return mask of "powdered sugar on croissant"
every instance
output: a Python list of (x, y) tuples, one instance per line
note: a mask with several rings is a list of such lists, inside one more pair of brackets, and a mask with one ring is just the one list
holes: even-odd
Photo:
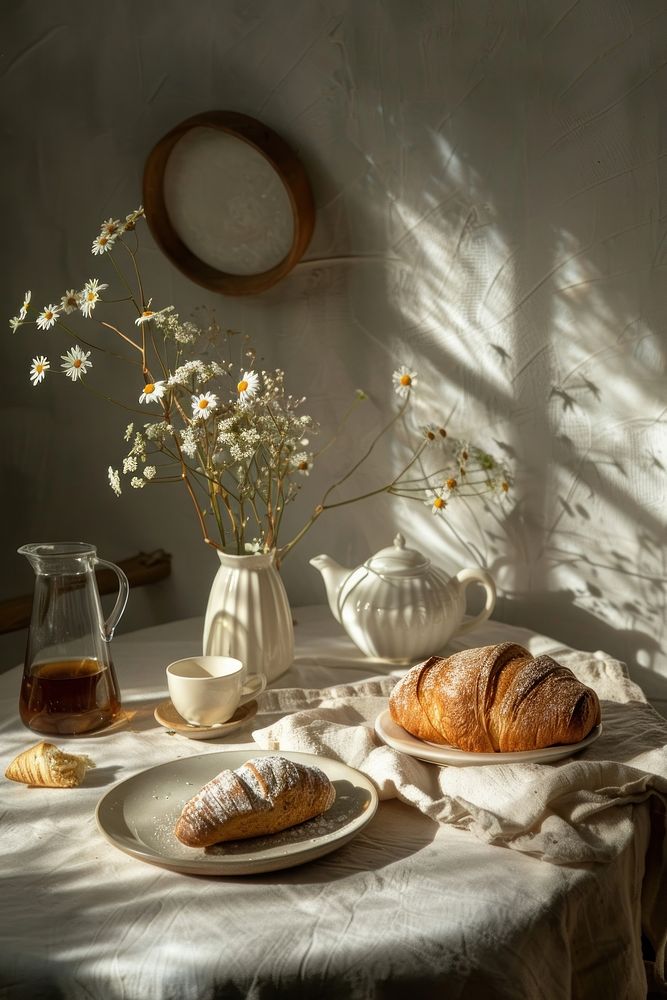
[(409, 671), (392, 690), (389, 703), (391, 717), (405, 730), (418, 738), (472, 752), (507, 752), (538, 749), (553, 745), (580, 743), (600, 720), (600, 706), (596, 693), (577, 679), (571, 670), (545, 655), (534, 657), (520, 645), (507, 643), (460, 651), (447, 658), (433, 657)]
[(335, 790), (328, 778), (319, 768), (295, 762), (277, 754), (250, 760), (234, 771), (224, 770), (211, 780), (185, 805), (174, 830), (175, 836), (184, 844), (194, 847), (205, 847), (224, 841), (249, 838), (278, 832), (303, 822), (329, 809), (335, 800)]

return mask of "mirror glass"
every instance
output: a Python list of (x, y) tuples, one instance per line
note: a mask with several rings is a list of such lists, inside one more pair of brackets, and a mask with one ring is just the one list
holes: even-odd
[(260, 152), (242, 139), (216, 128), (196, 127), (186, 132), (175, 144), (168, 158), (164, 173), (164, 201), (172, 226), (187, 248), (200, 260), (219, 271), (234, 275), (250, 275), (266, 271), (280, 263), (290, 251), (295, 237), (294, 213), (287, 190), (276, 170)]

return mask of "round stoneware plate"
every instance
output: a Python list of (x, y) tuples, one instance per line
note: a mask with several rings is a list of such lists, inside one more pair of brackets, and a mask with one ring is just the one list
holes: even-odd
[(257, 711), (258, 706), (256, 699), (238, 707), (233, 716), (227, 722), (210, 726), (200, 726), (189, 723), (179, 714), (169, 698), (154, 709), (154, 717), (158, 723), (167, 729), (194, 740), (208, 740), (225, 737), (253, 718)]
[(389, 710), (385, 709), (377, 718), (375, 724), (375, 731), (382, 741), (391, 748), (425, 761), (442, 765), (467, 766), (524, 762), (552, 762), (573, 755), (596, 740), (601, 735), (602, 725), (596, 726), (583, 741), (575, 744), (552, 746), (537, 750), (499, 753), (476, 753), (460, 750), (446, 745), (440, 746), (418, 739), (405, 731), (392, 720)]
[(327, 813), (277, 834), (248, 840), (229, 842), (205, 849), (188, 848), (175, 838), (173, 830), (184, 804), (221, 770), (238, 768), (249, 759), (273, 755), (266, 751), (248, 749), (205, 754), (176, 760), (147, 769), (115, 785), (98, 802), (96, 817), (99, 830), (115, 847), (142, 861), (187, 874), (229, 876), (255, 874), (293, 867), (320, 857), (347, 843), (369, 823), (377, 809), (378, 799), (374, 786), (364, 775), (340, 762), (309, 754), (285, 752), (280, 755), (300, 763), (317, 767), (329, 777), (336, 789), (336, 801)]

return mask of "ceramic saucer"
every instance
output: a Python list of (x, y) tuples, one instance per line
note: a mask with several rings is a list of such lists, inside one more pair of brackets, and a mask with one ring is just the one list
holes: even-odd
[(227, 722), (211, 726), (199, 726), (188, 723), (178, 712), (169, 698), (156, 707), (154, 714), (156, 721), (166, 729), (174, 731), (191, 739), (202, 740), (220, 738), (226, 736), (239, 728), (256, 714), (258, 705), (256, 699), (238, 707), (235, 713)]

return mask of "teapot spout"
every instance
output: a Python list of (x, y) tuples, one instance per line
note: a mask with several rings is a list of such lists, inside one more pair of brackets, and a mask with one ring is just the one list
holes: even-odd
[(341, 618), (339, 606), (339, 594), (342, 586), (349, 577), (351, 570), (338, 564), (334, 559), (324, 554), (310, 558), (310, 564), (320, 571), (324, 580), (330, 609), (335, 619), (341, 624)]

